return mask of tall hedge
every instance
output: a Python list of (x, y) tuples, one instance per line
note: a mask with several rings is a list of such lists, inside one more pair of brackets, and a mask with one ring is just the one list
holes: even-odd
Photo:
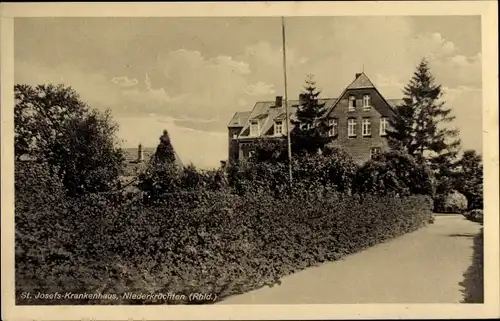
[[(32, 196), (22, 197), (23, 190), (15, 191), (21, 195), (16, 202), (16, 230), (16, 287), (19, 304), (27, 303), (18, 297), (22, 291), (43, 292), (57, 291), (120, 293), (131, 292), (217, 293), (219, 298), (274, 283), (284, 275), (329, 260), (333, 260), (421, 227), (429, 220), (431, 213), (430, 201), (421, 195), (403, 198), (367, 196), (363, 200), (332, 192), (326, 197), (318, 187), (313, 189), (298, 188), (277, 198), (260, 190), (254, 190), (243, 197), (222, 191), (202, 191), (195, 201), (188, 199), (144, 206), (139, 202), (118, 203), (103, 195), (90, 195), (60, 206), (47, 207), (44, 213), (26, 205)], [(44, 304), (193, 303), (198, 302), (150, 302), (122, 300), (106, 301), (44, 301)]]

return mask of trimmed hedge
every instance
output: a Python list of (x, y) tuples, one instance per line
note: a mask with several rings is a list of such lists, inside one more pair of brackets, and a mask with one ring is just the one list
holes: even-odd
[(90, 293), (161, 292), (186, 293), (216, 293), (219, 298), (251, 290), (267, 284), (275, 284), (282, 276), (325, 261), (333, 260), (419, 228), (427, 223), (432, 215), (432, 203), (426, 196), (395, 197), (390, 195), (381, 197), (370, 196), (360, 197), (334, 193), (327, 188), (309, 186), (309, 190), (300, 186), (274, 197), (264, 190), (254, 189), (243, 196), (234, 195), (225, 190), (217, 191), (200, 190), (192, 196), (179, 195), (175, 202), (171, 199), (146, 206), (134, 198), (119, 202), (106, 195), (92, 195), (79, 198), (69, 199), (41, 207), (50, 191), (41, 189), (34, 196), (16, 185), (16, 304), (118, 304), (205, 303), (198, 301), (190, 301), (92, 300), (53, 300), (49, 301), (21, 300), (20, 295), (23, 291)]

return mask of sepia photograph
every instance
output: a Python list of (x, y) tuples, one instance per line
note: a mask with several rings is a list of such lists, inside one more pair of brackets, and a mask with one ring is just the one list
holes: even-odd
[[(25, 307), (57, 306), (177, 306), (220, 307), (288, 305), (383, 304), (455, 304), (470, 306), (485, 305), (485, 255), (499, 255), (485, 249), (486, 233), (489, 215), (498, 215), (498, 207), (486, 207), (485, 167), (498, 166), (498, 145), (487, 157), (485, 109), (498, 110), (498, 100), (485, 104), (484, 18), (479, 14), (436, 15), (432, 14), (326, 15), (118, 16), (21, 16), (12, 18), (12, 79), (2, 86), (2, 94), (12, 93), (12, 105), (2, 105), (2, 127), (7, 126), (3, 111), (10, 108), (11, 138), (6, 139), (2, 128), (2, 216), (12, 217), (12, 304)], [(10, 157), (12, 183), (6, 184), (5, 157)], [(11, 187), (10, 211), (5, 211), (5, 186)], [(13, 153), (6, 156), (5, 143)], [(497, 135), (498, 124), (489, 131)]]

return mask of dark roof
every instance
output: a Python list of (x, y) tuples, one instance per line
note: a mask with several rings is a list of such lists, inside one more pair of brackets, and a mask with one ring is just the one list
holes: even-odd
[[(275, 101), (274, 100), (270, 101), (263, 101), (257, 102), (252, 110), (248, 119), (257, 120), (261, 120), (260, 128), (260, 132), (264, 134), (270, 130), (273, 125), (275, 120), (282, 120), (286, 118), (285, 107), (275, 107)], [(298, 100), (289, 100), (288, 103), (290, 115), (290, 119), (295, 119), (295, 116), (299, 102)], [(326, 109), (330, 109), (334, 105), (338, 98), (326, 98), (324, 99), (319, 99), (319, 103), (324, 103)], [(244, 125), (240, 135), (240, 137), (248, 137), (250, 124), (248, 121)], [(290, 129), (293, 129), (293, 124), (291, 124)]]
[(245, 111), (243, 112), (236, 112), (231, 120), (228, 125), (228, 127), (242, 127), (246, 124), (251, 113), (251, 111)]
[[(276, 120), (284, 120), (286, 115), (284, 107), (276, 107), (276, 100), (271, 100), (269, 101), (261, 101), (256, 103), (251, 112), (238, 112), (234, 114), (228, 127), (243, 127), (238, 138), (244, 138), (249, 137), (249, 131), (250, 124), (249, 120), (259, 120), (260, 136), (272, 135), (273, 133), (272, 127)], [(348, 90), (368, 88), (374, 88), (387, 103), (390, 109), (396, 114), (395, 107), (404, 101), (401, 99), (385, 99), (364, 72), (356, 74), (355, 80), (345, 88), (339, 97), (342, 97)], [(337, 103), (339, 98), (326, 98), (318, 100), (322, 103), (325, 103), (325, 106), (328, 111), (325, 115), (329, 115)], [(297, 108), (299, 104), (299, 100), (289, 100), (288, 103), (291, 120), (294, 120)], [(292, 123), (291, 126), (290, 130), (294, 128)], [(239, 119), (239, 123), (235, 121)]]
[[(133, 176), (137, 175), (140, 171), (145, 169), (147, 164), (156, 151), (156, 148), (146, 147), (143, 148), (143, 152), (144, 160), (141, 162), (137, 162), (138, 154), (138, 148), (123, 148), (125, 160), (125, 171), (124, 176)], [(183, 164), (180, 158), (176, 152), (176, 164), (182, 168)]]

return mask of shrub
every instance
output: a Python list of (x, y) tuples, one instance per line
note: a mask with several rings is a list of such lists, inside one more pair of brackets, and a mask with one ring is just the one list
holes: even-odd
[(288, 168), (287, 164), (279, 162), (262, 162), (251, 161), (247, 162), (241, 162), (237, 165), (230, 168), (228, 173), (229, 185), (237, 194), (244, 195), (258, 192), (265, 193), (276, 196), (280, 195), (285, 188), (289, 185)]
[[(314, 187), (323, 188), (328, 186), (331, 189), (341, 192), (350, 192), (357, 168), (351, 157), (345, 151), (335, 148), (329, 148), (322, 154), (294, 156), (292, 165), (294, 186), (304, 186), (305, 189)], [(261, 151), (261, 153), (247, 162), (243, 161), (236, 165), (232, 165), (228, 170), (229, 184), (238, 193), (242, 195), (251, 190), (258, 190), (267, 191), (271, 194), (277, 196), (281, 195), (289, 186), (289, 170), (287, 162), (277, 160), (271, 157), (269, 161), (260, 161), (261, 158), (270, 153)]]
[(475, 209), (465, 213), (465, 217), (471, 221), (483, 223), (483, 210), (479, 209)]
[(159, 162), (155, 163), (150, 163), (147, 167), (145, 171), (139, 174), (138, 188), (145, 193), (145, 196), (151, 201), (155, 201), (171, 193), (176, 193), (180, 189), (182, 182), (181, 170), (174, 164), (165, 162), (164, 163)]
[(297, 158), (294, 168), (295, 180), (301, 182), (312, 184), (319, 184), (323, 186), (329, 186), (338, 191), (347, 192), (351, 190), (358, 167), (348, 153), (344, 149), (327, 147), (321, 155), (308, 155)]
[(384, 195), (393, 193), (400, 195), (410, 195), (414, 194), (429, 195), (433, 195), (432, 175), (429, 169), (424, 165), (416, 160), (411, 156), (401, 151), (394, 150), (377, 155), (374, 159), (368, 161), (358, 170), (355, 181), (355, 191), (359, 193), (368, 193)]
[(282, 138), (261, 138), (256, 141), (254, 145), (254, 154), (252, 157), (252, 161), (256, 163), (266, 162), (275, 163), (284, 163), (288, 162), (287, 148), (287, 144), (286, 139)]
[(462, 194), (457, 191), (453, 191), (448, 194), (440, 194), (436, 196), (435, 201), (435, 211), (441, 213), (464, 213), (467, 209), (467, 198)]

